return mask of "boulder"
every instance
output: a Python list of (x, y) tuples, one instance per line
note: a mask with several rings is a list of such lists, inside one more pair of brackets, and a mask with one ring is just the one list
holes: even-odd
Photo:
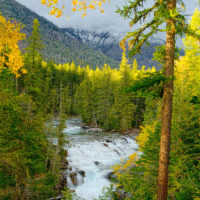
[(73, 185), (77, 186), (78, 185), (77, 176), (76, 172), (74, 172), (70, 174), (70, 178), (73, 184)]
[(90, 129), (90, 126), (82, 126), (83, 129)]
[(119, 156), (120, 154), (115, 148), (114, 150)]
[(128, 143), (127, 138), (122, 137), (122, 139), (126, 142), (124, 143)]
[(94, 162), (97, 167), (100, 163), (101, 162), (96, 161)]
[(103, 140), (108, 143), (112, 143), (112, 140), (107, 138)]
[(85, 177), (85, 171), (81, 170), (77, 172), (83, 177)]
[(90, 128), (86, 131), (89, 132), (99, 133), (104, 131), (103, 130), (99, 128)]
[(102, 144), (107, 147), (108, 147), (108, 144), (104, 143)]
[(115, 180), (117, 178), (114, 172), (109, 172), (105, 177), (106, 179), (111, 180)]

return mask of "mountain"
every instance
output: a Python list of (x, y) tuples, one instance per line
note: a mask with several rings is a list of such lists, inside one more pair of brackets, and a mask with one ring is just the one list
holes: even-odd
[[(0, 0), (0, 10), (1, 14), (7, 18), (12, 18), (17, 21), (25, 25), (25, 28), (22, 30), (27, 34), (27, 38), (29, 36), (32, 30), (32, 23), (35, 18), (39, 19), (40, 24), (41, 34), (44, 45), (46, 48), (42, 51), (43, 57), (49, 60), (53, 60), (58, 63), (72, 62), (73, 60), (77, 64), (86, 65), (88, 64), (93, 67), (102, 66), (106, 63), (113, 67), (117, 67), (119, 62), (114, 59), (109, 57), (105, 55), (101, 52), (94, 49), (85, 44), (73, 36), (69, 34), (64, 30), (58, 27), (44, 18), (39, 16), (39, 15), (24, 6), (13, 0)], [(23, 45), (25, 45), (25, 41)]]
[[(122, 51), (119, 46), (119, 45), (120, 40), (125, 36), (123, 35), (118, 34), (114, 34), (107, 32), (91, 32), (89, 31), (70, 28), (66, 28), (62, 30), (66, 31), (69, 34), (83, 43), (88, 45), (92, 48), (96, 50), (100, 51), (106, 55), (120, 62), (121, 60)], [(150, 46), (147, 47), (143, 46), (142, 49), (141, 53), (135, 56), (134, 56), (133, 60), (135, 57), (140, 67), (144, 65), (148, 67), (150, 67), (154, 66), (159, 69), (158, 63), (152, 60), (153, 56), (153, 54), (155, 51), (155, 47), (165, 44), (163, 43), (165, 42), (159, 39), (151, 39)]]
[[(123, 35), (115, 34), (107, 32), (94, 32), (83, 30), (76, 29), (72, 28), (60, 28), (51, 22), (44, 18), (14, 0), (0, 0), (0, 13), (7, 18), (12, 18), (21, 23), (25, 25), (24, 32), (29, 36), (32, 30), (32, 23), (35, 18), (39, 19), (40, 24), (41, 34), (44, 45), (46, 47), (42, 52), (44, 58), (55, 61), (57, 63), (75, 62), (75, 64), (84, 66), (89, 64), (91, 67), (102, 66), (106, 63), (113, 67), (118, 67), (121, 60), (121, 55), (122, 51), (119, 46), (119, 42), (123, 37)], [(141, 55), (136, 55), (131, 61), (136, 57), (139, 67), (145, 66), (150, 67), (154, 66), (158, 69), (161, 69), (156, 62), (152, 60), (155, 47), (164, 44), (163, 40), (156, 39), (152, 39), (149, 47), (142, 47)], [(22, 46), (26, 46), (25, 41)]]

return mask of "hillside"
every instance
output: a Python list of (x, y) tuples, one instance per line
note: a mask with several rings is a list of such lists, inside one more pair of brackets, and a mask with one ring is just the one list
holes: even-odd
[(44, 58), (51, 60), (53, 60), (58, 63), (62, 63), (74, 61), (77, 64), (86, 65), (88, 64), (93, 67), (100, 66), (104, 65), (104, 63), (110, 64), (112, 67), (116, 67), (118, 64), (118, 62), (112, 58), (110, 58), (102, 53), (93, 49), (70, 35), (66, 33), (66, 32), (44, 18), (39, 16), (34, 12), (22, 5), (13, 0), (0, 0), (0, 13), (7, 18), (12, 18), (21, 23), (25, 25), (24, 31), (28, 36), (31, 32), (32, 28), (32, 23), (35, 18), (39, 20), (41, 27), (40, 26), (42, 39), (45, 46), (45, 48), (42, 52)]
[[(66, 28), (62, 30), (64, 30), (68, 33), (73, 36), (77, 39), (85, 44), (89, 45), (92, 48), (96, 50), (100, 51), (109, 57), (110, 57), (120, 62), (122, 50), (120, 49), (119, 44), (120, 41), (123, 37), (123, 35), (115, 34), (116, 35), (106, 32), (92, 32), (84, 30), (80, 30), (71, 28)], [(147, 47), (143, 46), (142, 49), (141, 53), (133, 57), (136, 58), (138, 63), (140, 67), (144, 65), (148, 67), (150, 67), (154, 66), (159, 69), (160, 68), (156, 62), (152, 60), (153, 56), (153, 54), (155, 51), (155, 47), (159, 46), (165, 43), (163, 41), (159, 39), (151, 39), (150, 46)]]

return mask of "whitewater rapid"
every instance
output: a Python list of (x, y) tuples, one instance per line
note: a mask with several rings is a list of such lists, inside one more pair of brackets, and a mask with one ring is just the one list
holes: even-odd
[(75, 118), (67, 120), (67, 127), (64, 131), (67, 137), (70, 141), (70, 145), (67, 149), (68, 153), (67, 159), (70, 167), (66, 173), (67, 175), (67, 184), (70, 189), (74, 190), (79, 199), (92, 200), (96, 198), (102, 194), (103, 188), (109, 186), (110, 182), (108, 179), (109, 174), (112, 172), (112, 167), (118, 163), (120, 163), (122, 159), (127, 159), (130, 154), (134, 153), (137, 149), (137, 145), (134, 140), (134, 139), (128, 136), (123, 136), (118, 134), (104, 133), (89, 133), (80, 127), (81, 122), (78, 118)]

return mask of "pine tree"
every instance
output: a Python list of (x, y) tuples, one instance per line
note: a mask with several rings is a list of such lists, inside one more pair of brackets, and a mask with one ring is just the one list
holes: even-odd
[[(157, 200), (167, 200), (168, 178), (168, 170), (169, 162), (170, 148), (171, 126), (172, 114), (173, 92), (173, 80), (169, 80), (164, 86), (163, 98), (162, 111), (162, 127), (161, 134), (160, 151), (159, 166), (158, 181)], [(167, 21), (166, 30), (167, 28), (166, 35), (166, 51), (165, 55), (164, 72), (166, 78), (171, 79), (174, 75), (174, 68), (175, 48), (175, 44), (176, 24), (175, 19), (171, 18), (170, 17)], [(174, 11), (176, 8), (176, 0), (171, 0), (167, 2), (167, 9), (170, 11)]]
[(43, 47), (42, 41), (41, 39), (39, 25), (40, 27), (39, 21), (36, 19), (34, 19), (33, 24), (33, 29), (31, 34), (29, 38), (28, 39), (28, 44), (27, 51), (28, 55), (30, 58), (30, 64), (32, 69), (30, 69), (32, 73), (32, 71), (35, 65), (37, 60), (38, 60), (40, 56), (40, 52)]
[(27, 52), (25, 55), (25, 68), (26, 68), (28, 72), (26, 76), (23, 77), (19, 83), (22, 91), (24, 90), (30, 95), (33, 100), (37, 105), (37, 106), (41, 105), (42, 97), (43, 92), (44, 88), (44, 71), (42, 68), (42, 61), (41, 57), (40, 52), (43, 46), (42, 44), (41, 35), (40, 37), (39, 23), (37, 19), (35, 19), (33, 23), (33, 30), (31, 34), (28, 39), (28, 47), (26, 48)]

